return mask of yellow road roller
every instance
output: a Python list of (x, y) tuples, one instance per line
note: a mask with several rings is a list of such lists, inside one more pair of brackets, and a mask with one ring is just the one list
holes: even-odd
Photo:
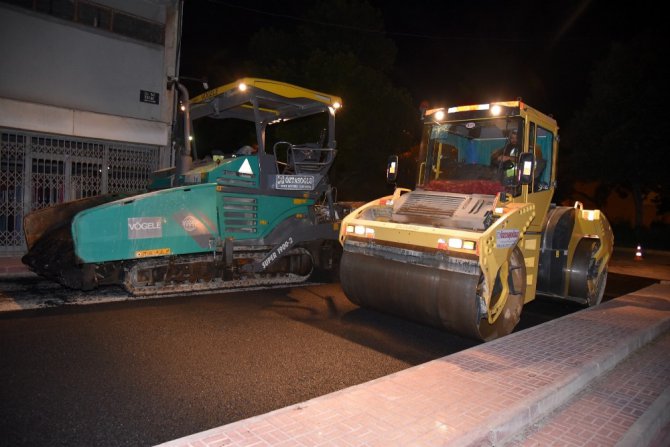
[[(350, 213), (342, 222), (339, 239), (343, 247), (340, 274), (342, 288), (349, 300), (358, 305), (394, 314), (471, 338), (488, 341), (511, 333), (519, 321), (523, 305), (541, 294), (590, 306), (598, 305), (603, 297), (614, 238), (609, 222), (601, 211), (585, 209), (579, 201), (572, 206), (558, 206), (551, 202), (555, 188), (558, 147), (558, 124), (553, 118), (519, 100), (427, 110), (423, 113), (424, 126), (419, 152), (415, 190), (396, 188), (393, 194), (370, 202)], [(394, 184), (398, 171), (398, 157), (391, 155), (387, 169), (387, 180)]]

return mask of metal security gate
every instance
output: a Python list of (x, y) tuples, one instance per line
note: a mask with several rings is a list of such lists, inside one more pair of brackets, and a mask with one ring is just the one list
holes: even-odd
[(9, 134), (2, 132), (0, 136), (0, 248), (3, 252), (16, 251), (23, 248), (24, 242), (22, 231), (22, 222), (24, 210), (24, 182), (26, 143), (26, 135)]
[(65, 202), (106, 193), (135, 192), (146, 189), (151, 173), (159, 167), (160, 147), (152, 146), (98, 141), (19, 132), (0, 129), (0, 254), (19, 254), (26, 251), (22, 225), (24, 215), (30, 211)]

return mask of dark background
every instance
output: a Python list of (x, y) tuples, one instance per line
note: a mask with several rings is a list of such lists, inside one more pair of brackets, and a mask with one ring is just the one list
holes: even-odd
[[(662, 14), (652, 2), (637, 2), (622, 6), (605, 0), (559, 1), (515, 1), (477, 0), (462, 2), (417, 0), (401, 2), (372, 1), (368, 4), (378, 9), (384, 24), (384, 33), (397, 47), (393, 78), (397, 85), (409, 89), (418, 110), (420, 102), (426, 99), (433, 106), (508, 100), (521, 97), (531, 105), (555, 116), (561, 122), (571, 119), (577, 109), (581, 108), (590, 92), (590, 76), (595, 63), (605, 58), (613, 44), (626, 42), (643, 31), (654, 27)], [(182, 74), (201, 76), (214, 73), (202, 73), (203, 65), (217, 65), (228, 82), (250, 74), (243, 62), (254, 57), (247, 48), (251, 37), (259, 30), (265, 28), (291, 29), (308, 22), (301, 17), (316, 1), (298, 0), (285, 2), (220, 0), (188, 0), (184, 7)], [(381, 31), (324, 17), (318, 25), (331, 30), (346, 29), (362, 38), (376, 35)]]
[[(661, 12), (650, 0), (621, 5), (603, 0), (569, 1), (442, 1), (387, 2), (379, 0), (298, 0), (286, 2), (223, 0), (190, 0), (185, 2), (180, 71), (183, 76), (206, 77), (211, 88), (245, 76), (266, 77), (340, 95), (345, 105), (338, 115), (338, 155), (330, 180), (338, 188), (340, 200), (368, 200), (390, 192), (383, 179), (387, 155), (401, 154), (401, 170), (415, 164), (416, 146), (420, 138), (419, 106), (438, 107), (519, 99), (557, 119), (561, 135), (556, 202), (568, 204), (580, 199), (586, 207), (600, 208), (613, 217), (618, 241), (631, 245), (641, 241), (660, 248), (670, 248), (667, 226), (668, 212), (667, 144), (662, 119), (668, 99), (667, 90), (669, 50)], [(400, 186), (412, 187), (414, 179), (410, 168)], [(201, 84), (194, 82), (187, 84), (193, 95), (203, 91)], [(624, 204), (612, 199), (613, 195), (626, 200)]]

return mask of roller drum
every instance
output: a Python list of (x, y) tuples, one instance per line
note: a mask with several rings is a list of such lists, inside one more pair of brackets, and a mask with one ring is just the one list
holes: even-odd
[(346, 295), (353, 303), (413, 320), (417, 322), (434, 326), (471, 338), (482, 339), (479, 328), (481, 314), (476, 293), (480, 275), (453, 271), (414, 264), (344, 250), (340, 268), (340, 277), (342, 288)]

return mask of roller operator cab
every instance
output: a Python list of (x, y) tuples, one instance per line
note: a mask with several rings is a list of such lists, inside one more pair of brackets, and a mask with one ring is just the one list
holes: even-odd
[[(343, 252), (340, 270), (341, 287), (352, 302), (439, 327), (470, 338), (489, 340), (509, 334), (518, 323), (523, 305), (542, 294), (591, 306), (600, 303), (604, 292), (608, 264), (613, 248), (613, 235), (606, 217), (598, 210), (585, 210), (579, 202), (569, 208), (551, 203), (556, 181), (556, 166), (558, 151), (558, 127), (555, 120), (519, 101), (427, 110), (425, 114), (415, 191), (396, 187), (394, 194), (371, 202), (355, 210), (343, 220), (340, 235)], [(390, 157), (387, 176), (392, 183), (398, 170), (398, 157)]]
[[(133, 294), (146, 295), (226, 288), (298, 283), (306, 280), (315, 269), (329, 270), (338, 262), (340, 249), (337, 239), (343, 206), (335, 203), (327, 175), (336, 155), (335, 116), (342, 103), (339, 97), (276, 81), (246, 78), (207, 92), (187, 102), (189, 115), (184, 127), (190, 130), (190, 123), (205, 119), (218, 124), (228, 120), (249, 124), (258, 146), (256, 152), (250, 147), (231, 156), (218, 155), (194, 162), (184, 162), (191, 168), (180, 172), (170, 169), (157, 172), (148, 191), (130, 196), (110, 195), (72, 202), (27, 215), (25, 229), (29, 250), (23, 260), (36, 272), (73, 288), (90, 289), (99, 285), (120, 284)], [(306, 140), (288, 140), (299, 135)]]

